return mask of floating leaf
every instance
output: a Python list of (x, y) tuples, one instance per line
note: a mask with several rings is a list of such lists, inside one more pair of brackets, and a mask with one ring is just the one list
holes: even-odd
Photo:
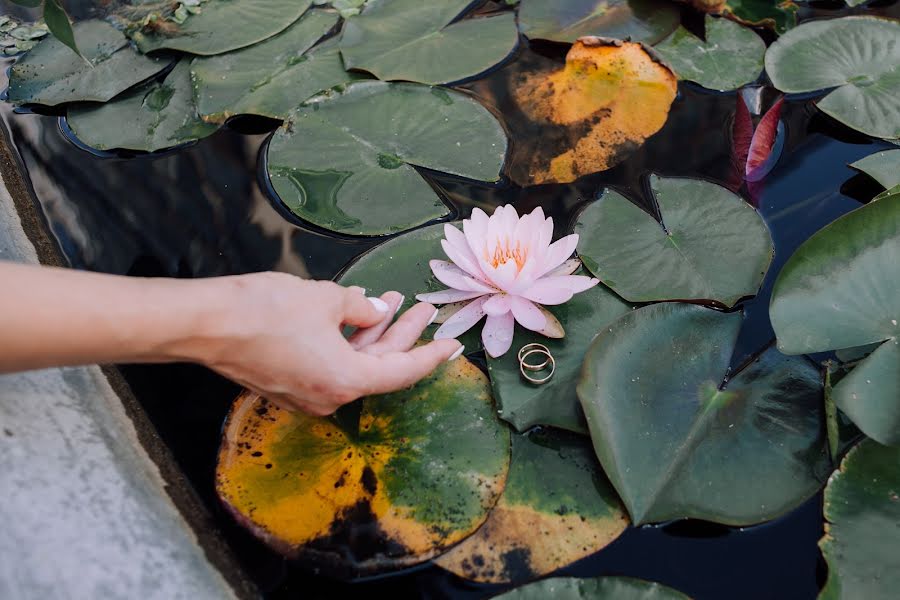
[(469, 580), (493, 583), (522, 582), (547, 574), (600, 550), (620, 535), (629, 524), (620, 501), (600, 468), (589, 441), (583, 437), (547, 429), (524, 436), (513, 436), (510, 470), (503, 494), (486, 521), (478, 531), (435, 561), (439, 566)]
[(413, 166), (423, 167), (482, 181), (496, 181), (506, 153), (506, 138), (503, 129), (492, 114), (471, 98), (453, 90), (414, 84), (393, 84), (376, 81), (363, 81), (351, 84), (341, 93), (324, 95), (313, 99), (292, 113), (289, 125), (276, 133), (267, 149), (268, 172), (275, 190), (285, 205), (301, 218), (329, 230), (351, 235), (381, 235), (405, 230), (449, 214), (447, 208)]
[(679, 26), (680, 12), (675, 4), (653, 0), (522, 0), (519, 9), (519, 28), (529, 39), (543, 39), (567, 43), (572, 43), (583, 36), (598, 36), (656, 44)]
[(613, 577), (609, 576), (590, 579), (576, 578), (550, 578), (521, 587), (496, 597), (495, 600), (673, 600), (690, 600), (687, 596), (673, 589), (657, 583), (626, 577)]
[(833, 464), (838, 464), (842, 456), (863, 437), (862, 433), (836, 405), (833, 396), (833, 388), (847, 373), (846, 367), (838, 367), (831, 362), (827, 362), (824, 389), (826, 421), (826, 430), (828, 439), (829, 451)]
[(770, 46), (766, 54), (766, 70), (776, 88), (787, 93), (802, 93), (835, 88), (816, 104), (819, 109), (848, 126), (874, 137), (900, 138), (900, 22), (872, 17), (846, 17), (837, 19), (804, 23), (786, 34)]
[(833, 395), (835, 402), (865, 434), (884, 444), (900, 444), (900, 301), (900, 217), (900, 188), (895, 193), (848, 213), (814, 234), (788, 260), (775, 283), (770, 308), (770, 316), (781, 351), (791, 354), (811, 353), (881, 343), (877, 348), (834, 387)]
[(203, 3), (202, 11), (187, 18), (174, 33), (158, 33), (139, 30), (133, 33), (132, 37), (142, 52), (150, 52), (161, 49), (170, 49), (198, 55), (214, 55), (256, 44), (282, 31), (297, 20), (311, 6), (311, 0), (209, 0)]
[(764, 222), (756, 211), (739, 197), (723, 187), (703, 180), (683, 178), (662, 178), (652, 174), (650, 182), (662, 223), (617, 192), (607, 190), (579, 216), (574, 230), (581, 235), (579, 254), (587, 269), (619, 295), (633, 303), (666, 300), (712, 300), (729, 307), (742, 298), (756, 294), (774, 254), (772, 239)]
[(509, 465), (509, 431), (495, 418), (486, 377), (464, 358), (458, 358), (410, 388), (392, 394), (368, 397), (344, 410), (359, 408), (358, 425), (331, 418), (317, 418), (282, 410), (247, 391), (238, 398), (226, 422), (217, 471), (217, 491), (239, 521), (277, 550), (303, 559), (316, 568), (344, 576), (379, 572), (419, 563), (436, 555), (477, 530), (501, 494)]
[(851, 450), (843, 460), (840, 469), (832, 475), (825, 490), (824, 513), (826, 519), (825, 534), (819, 543), (829, 567), (828, 580), (819, 596), (819, 600), (839, 600), (843, 598), (877, 599), (895, 597), (900, 583), (900, 470), (900, 448), (883, 446), (871, 440), (865, 440)]
[(195, 82), (198, 110), (204, 120), (221, 123), (236, 114), (253, 114), (279, 119), (287, 118), (290, 111), (317, 93), (351, 81), (354, 77), (344, 70), (338, 51), (333, 46), (306, 53), (321, 37), (337, 24), (337, 14), (318, 10), (311, 10), (285, 31), (263, 42), (250, 47), (211, 57), (197, 57), (192, 63), (192, 73)]
[(518, 141), (517, 160), (512, 166), (511, 177), (521, 185), (571, 182), (582, 176), (613, 167), (664, 125), (677, 91), (677, 81), (673, 73), (652, 56), (642, 44), (597, 38), (581, 38), (568, 52), (565, 65), (561, 70), (545, 71), (525, 75), (522, 80), (512, 81), (510, 85), (517, 103), (528, 117), (544, 130), (538, 135), (512, 136)]
[[(577, 432), (587, 433), (586, 426), (575, 390), (584, 353), (597, 332), (630, 310), (630, 306), (600, 285), (574, 296), (568, 303), (552, 307), (552, 314), (562, 323), (567, 335), (561, 339), (551, 339), (518, 326), (512, 345), (512, 350), (499, 358), (488, 357), (488, 370), (501, 418), (512, 424), (517, 430), (522, 431), (539, 424), (550, 425)], [(552, 379), (543, 385), (537, 386), (528, 383), (521, 377), (516, 351), (528, 343), (543, 343), (556, 359), (556, 370)]]
[(746, 525), (772, 519), (795, 508), (818, 490), (830, 468), (823, 410), (823, 375), (806, 358), (785, 356), (771, 347), (734, 372), (729, 372), (729, 364), (742, 321), (740, 313), (723, 313), (694, 305), (665, 303), (647, 306), (627, 314), (598, 334), (586, 355), (578, 395), (584, 409), (594, 446), (604, 470), (624, 501), (635, 524), (682, 518), (695, 518), (732, 525)]
[[(436, 224), (405, 233), (376, 246), (362, 255), (337, 278), (337, 282), (345, 286), (355, 285), (365, 288), (368, 294), (376, 296), (393, 289), (404, 295), (404, 300), (400, 310), (404, 311), (416, 303), (415, 294), (445, 290), (446, 286), (435, 278), (428, 261), (444, 256), (441, 241), (444, 237), (444, 224)], [(474, 328), (458, 338), (470, 353), (482, 348), (480, 328)], [(427, 329), (422, 338), (431, 339), (437, 328), (437, 323)]]
[(849, 165), (850, 166), (870, 176), (887, 189), (900, 185), (900, 149), (881, 151), (865, 157)]
[(81, 104), (70, 107), (67, 112), (67, 122), (78, 139), (90, 147), (102, 150), (125, 149), (151, 152), (198, 140), (212, 134), (218, 127), (203, 122), (197, 114), (192, 95), (189, 59), (182, 59), (162, 81), (156, 81), (137, 87), (102, 105)]
[(697, 9), (710, 14), (722, 15), (739, 23), (750, 26), (765, 27), (781, 34), (796, 26), (799, 8), (797, 4), (789, 0), (780, 0), (776, 1), (768, 0), (692, 0), (691, 4)]
[(423, 2), (419, 0), (376, 0), (369, 2), (361, 14), (347, 19), (341, 39), (340, 46), (346, 68), (366, 71), (383, 80), (401, 80), (435, 84), (450, 83), (478, 75), (500, 62), (514, 50), (518, 43), (518, 33), (513, 12), (507, 12), (494, 16), (457, 20), (472, 4), (472, 0), (444, 0), (440, 2)]
[(706, 36), (705, 41), (698, 38), (683, 27), (679, 27), (672, 35), (654, 48), (669, 63), (679, 78), (695, 82), (707, 88), (720, 91), (733, 90), (756, 80), (763, 69), (763, 59), (766, 48), (762, 39), (753, 31), (726, 19), (713, 18), (707, 15), (705, 19)]
[(10, 70), (9, 101), (18, 104), (32, 103), (53, 106), (67, 102), (88, 101), (105, 102), (132, 86), (158, 73), (168, 65), (171, 61), (143, 56), (131, 49), (126, 38), (117, 30), (103, 21), (92, 20), (78, 23), (74, 26), (75, 35), (89, 64), (56, 38), (47, 36), (25, 56), (15, 63)]

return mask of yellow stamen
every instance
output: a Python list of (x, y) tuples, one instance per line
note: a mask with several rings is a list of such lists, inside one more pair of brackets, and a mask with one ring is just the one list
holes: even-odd
[(498, 240), (492, 256), (486, 251), (486, 259), (495, 269), (510, 260), (514, 260), (517, 266), (517, 270), (521, 270), (527, 259), (527, 249), (523, 249), (519, 241), (516, 241), (515, 247), (511, 247), (508, 237), (502, 241)]

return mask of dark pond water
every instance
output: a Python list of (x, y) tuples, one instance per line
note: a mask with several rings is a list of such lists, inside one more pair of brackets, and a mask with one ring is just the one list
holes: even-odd
[[(49, 227), (73, 268), (143, 276), (203, 277), (273, 269), (313, 278), (331, 278), (380, 239), (338, 239), (315, 231), (290, 216), (270, 194), (258, 171), (258, 155), (276, 122), (242, 119), (192, 147), (154, 156), (98, 156), (75, 146), (65, 135), (65, 124), (55, 115), (13, 114), (5, 104), (0, 111)], [(741, 530), (692, 521), (630, 529), (606, 549), (562, 571), (565, 575), (622, 574), (663, 582), (698, 599), (813, 599), (826, 574), (816, 544), (822, 534), (821, 497), (816, 496), (792, 513), (772, 523)], [(123, 366), (123, 372), (160, 434), (208, 507), (252, 580), (271, 598), (320, 598), (382, 593), (398, 598), (484, 598), (501, 588), (469, 584), (432, 566), (372, 581), (346, 584), (319, 577), (281, 559), (234, 524), (219, 504), (213, 489), (214, 464), (222, 420), (239, 388), (206, 370), (189, 364), (158, 366)], [(846, 165), (887, 146), (847, 129), (816, 111), (811, 97), (787, 101), (783, 114), (786, 134), (783, 156), (761, 187), (740, 192), (755, 203), (772, 230), (777, 256), (759, 296), (743, 303), (747, 318), (733, 362), (738, 365), (773, 339), (767, 313), (771, 285), (780, 268), (799, 244), (814, 232), (880, 191), (875, 183)], [(570, 184), (521, 188), (506, 184), (487, 186), (427, 175), (459, 217), (466, 217), (473, 207), (513, 203), (521, 214), (541, 205), (563, 233), (583, 206), (609, 185), (635, 199), (646, 197), (645, 182), (648, 173), (700, 177), (724, 184), (731, 180), (730, 133), (736, 95), (714, 94), (684, 83), (664, 128), (617, 167)], [(508, 73), (538, 56), (560, 60), (565, 48), (536, 45), (493, 74), (463, 86), (503, 114), (509, 113), (503, 82)], [(803, 14), (812, 17), (844, 15), (843, 3), (816, 3)], [(877, 11), (900, 18), (897, 2), (877, 4)], [(760, 95), (763, 111), (775, 100), (770, 89)]]

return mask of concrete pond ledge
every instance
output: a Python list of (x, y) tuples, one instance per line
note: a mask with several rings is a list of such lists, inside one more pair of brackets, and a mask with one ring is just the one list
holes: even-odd
[[(166, 451), (157, 449), (153, 461), (144, 438), (156, 436), (149, 424), (134, 421), (116, 390), (101, 368), (92, 366), (0, 375), (0, 496), (0, 598), (22, 600), (54, 598), (103, 599), (223, 599), (255, 595), (215, 533), (201, 531), (210, 518), (181, 477)], [(38, 264), (39, 255), (22, 222), (39, 218), (33, 213), (20, 220), (22, 194), (15, 203), (11, 195), (22, 191), (23, 180), (9, 181), (9, 191), (0, 176), (0, 259)], [(0, 172), (8, 180), (16, 178), (12, 156), (0, 130)]]

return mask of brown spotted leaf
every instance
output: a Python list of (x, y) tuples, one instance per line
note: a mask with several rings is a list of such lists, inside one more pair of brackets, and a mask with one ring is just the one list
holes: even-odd
[(358, 419), (318, 418), (285, 411), (247, 391), (237, 399), (226, 422), (217, 470), (217, 492), (238, 521), (277, 550), (335, 576), (348, 577), (391, 570), (428, 560), (473, 533), (482, 523), (502, 491), (509, 463), (509, 430), (496, 419), (486, 376), (463, 357), (446, 365), (411, 388), (388, 395), (368, 397), (345, 409), (359, 409)]
[(677, 79), (670, 69), (658, 61), (643, 44), (585, 36), (572, 45), (563, 68), (543, 68), (512, 83), (516, 104), (540, 131), (526, 135), (513, 135), (516, 142), (511, 171), (512, 179), (522, 185), (571, 182), (582, 176), (611, 168), (663, 126), (677, 91)]

